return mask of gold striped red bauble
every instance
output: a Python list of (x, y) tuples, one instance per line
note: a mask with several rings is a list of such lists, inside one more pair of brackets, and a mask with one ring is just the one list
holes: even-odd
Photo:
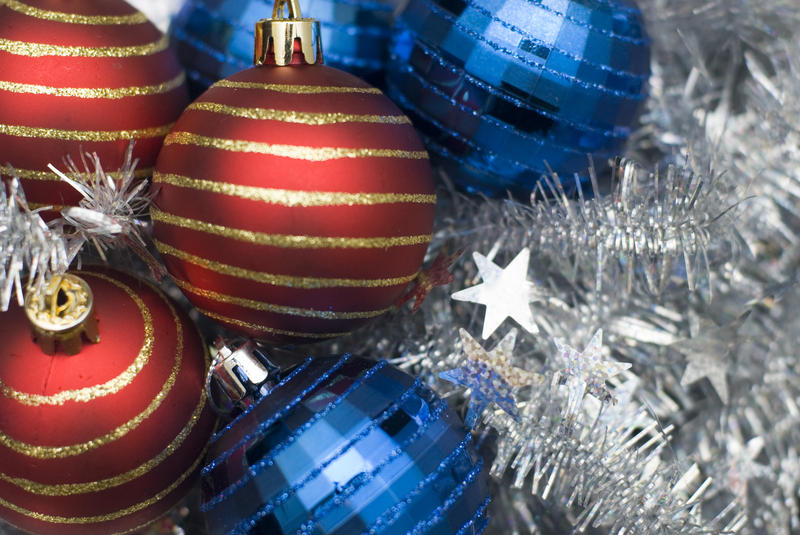
[[(150, 175), (165, 135), (188, 102), (184, 73), (168, 44), (168, 39), (144, 15), (122, 0), (0, 0), (0, 167), (10, 163), (21, 178), (23, 188), (31, 205), (75, 205), (81, 196), (46, 167), (51, 163), (63, 171), (63, 160), (68, 154), (80, 165), (81, 152), (97, 153), (105, 169), (112, 172), (121, 168), (130, 140), (135, 140), (134, 157), (139, 158), (138, 175)], [(11, 172), (2, 168), (0, 176), (8, 177)]]
[(418, 272), (431, 237), (436, 202), (427, 152), (408, 119), (379, 91), (354, 76), (323, 65), (257, 66), (216, 83), (185, 111), (166, 140), (154, 173), (155, 206), (151, 211), (157, 245), (173, 278), (193, 304), (202, 312), (231, 329), (274, 342), (314, 341), (344, 334), (386, 311)]
[(132, 532), (154, 521), (178, 503), (193, 485), (215, 421), (205, 397), (206, 352), (200, 336), (188, 317), (160, 292), (141, 280), (114, 271), (99, 268), (76, 272), (92, 287), (100, 335), (99, 344), (84, 344), (78, 355), (46, 355), (31, 340), (24, 311), (18, 307), (0, 315), (0, 337), (4, 341), (0, 363), (0, 518), (35, 534), (105, 535)]

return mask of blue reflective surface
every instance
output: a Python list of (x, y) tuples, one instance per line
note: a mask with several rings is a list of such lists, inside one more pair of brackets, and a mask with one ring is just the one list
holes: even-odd
[(483, 532), (487, 524), (488, 488), (483, 464), (472, 447), (470, 434), (447, 404), (416, 379), (385, 363), (347, 356), (311, 359), (252, 407), (212, 438), (207, 464), (203, 470), (203, 507), (211, 533), (270, 535), (294, 533), (348, 535), (369, 532), (391, 535), (474, 535)]
[[(271, 17), (274, 2), (270, 0), (187, 0), (171, 26), (171, 32), (181, 61), (186, 69), (196, 94), (216, 81), (253, 65), (254, 27), (257, 20)], [(353, 73), (374, 82), (382, 80), (391, 32), (391, 20), (396, 0), (299, 0), (303, 17), (311, 17), (320, 21), (325, 63)]]
[(452, 179), (469, 190), (501, 195), (507, 189), (522, 195), (529, 193), (548, 166), (571, 182), (574, 173), (585, 174), (590, 153), (597, 164), (620, 153), (638, 118), (648, 91), (650, 46), (641, 15), (632, 0), (410, 0), (396, 22), (387, 74), (388, 93), (411, 117), (437, 161)]

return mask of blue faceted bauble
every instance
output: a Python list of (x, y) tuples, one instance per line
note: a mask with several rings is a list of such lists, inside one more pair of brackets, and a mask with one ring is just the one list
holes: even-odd
[(632, 0), (410, 0), (397, 19), (387, 71), (388, 93), (411, 117), (443, 171), (466, 190), (497, 195), (509, 190), (520, 195), (529, 194), (548, 167), (573, 184), (575, 172), (586, 177), (590, 154), (597, 165), (603, 166), (609, 158), (619, 155), (637, 120), (648, 90), (650, 47), (640, 12)]
[(289, 374), (263, 398), (212, 438), (207, 465), (203, 470), (203, 505), (210, 533), (266, 535), (299, 534), (465, 535), (481, 533), (487, 525), (488, 487), (484, 468), (472, 445), (470, 433), (452, 410), (420, 381), (386, 363), (348, 356), (310, 359)]
[[(257, 20), (272, 17), (274, 0), (187, 0), (172, 23), (171, 31), (181, 61), (188, 73), (194, 93), (202, 92), (215, 82), (247, 68), (253, 66), (254, 28)], [(353, 73), (373, 83), (382, 81), (391, 33), (392, 17), (396, 0), (299, 0), (302, 16), (320, 21), (325, 64)]]

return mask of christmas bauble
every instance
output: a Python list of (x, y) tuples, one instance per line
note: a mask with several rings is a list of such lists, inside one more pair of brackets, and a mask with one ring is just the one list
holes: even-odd
[(212, 439), (207, 464), (203, 469), (203, 506), (211, 534), (263, 534), (278, 535), (291, 533), (344, 534), (363, 533), (437, 535), (473, 534), (482, 533), (487, 521), (488, 490), (485, 471), (471, 443), (470, 433), (452, 410), (420, 381), (386, 363), (347, 356), (339, 358), (320, 358), (307, 361)]
[[(171, 27), (171, 32), (175, 38), (180, 59), (187, 71), (193, 91), (198, 95), (214, 82), (248, 67), (252, 64), (254, 32), (252, 22), (272, 14), (273, 2), (262, 0), (187, 0)], [(397, 0), (300, 0), (299, 4), (304, 14), (320, 21), (322, 39), (325, 44), (325, 61), (331, 66), (353, 73), (373, 83), (382, 83), (391, 32), (392, 14), (397, 4)]]
[(229, 327), (255, 337), (275, 341), (310, 341), (342, 335), (387, 310), (418, 272), (432, 234), (435, 196), (427, 153), (407, 118), (378, 90), (351, 75), (331, 67), (305, 64), (280, 67), (267, 65), (251, 68), (215, 84), (186, 110), (167, 139), (158, 160), (153, 184), (158, 189), (151, 212), (157, 245), (172, 276), (197, 309)]
[(589, 153), (598, 167), (605, 166), (608, 158), (619, 155), (637, 119), (647, 94), (650, 48), (641, 14), (633, 0), (565, 0), (557, 2), (533, 2), (522, 0), (468, 3), (460, 1), (410, 0), (397, 19), (387, 71), (388, 94), (410, 115), (442, 170), (453, 180), (469, 191), (503, 195), (506, 190), (528, 196), (542, 175), (554, 169), (567, 185), (574, 184), (574, 175), (588, 176)]
[[(68, 356), (59, 350), (48, 356), (31, 340), (25, 312), (19, 307), (1, 315), (0, 332), (4, 344), (0, 361), (0, 518), (33, 534), (107, 534), (128, 532), (151, 523), (180, 501), (193, 485), (215, 423), (204, 392), (206, 353), (203, 341), (187, 316), (160, 292), (145, 282), (115, 271), (98, 268), (77, 272), (91, 287), (100, 336), (99, 344), (84, 344), (76, 355)], [(74, 302), (69, 295), (57, 302)]]
[[(23, 190), (32, 205), (75, 205), (82, 196), (47, 168), (50, 163), (65, 171), (64, 158), (70, 155), (79, 165), (82, 152), (97, 153), (106, 171), (115, 171), (122, 166), (130, 140), (135, 140), (134, 157), (139, 159), (138, 175), (149, 176), (165, 135), (188, 101), (184, 74), (174, 54), (168, 47), (168, 39), (140, 13), (122, 0), (3, 0), (0, 4), (0, 167), (10, 163), (22, 179)], [(0, 176), (9, 177), (11, 172), (0, 168)]]

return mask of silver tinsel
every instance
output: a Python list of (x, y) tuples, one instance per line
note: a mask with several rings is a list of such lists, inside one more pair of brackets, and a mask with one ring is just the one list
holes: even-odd
[[(13, 297), (22, 306), (24, 288), (39, 290), (52, 275), (65, 271), (69, 264), (65, 241), (61, 235), (52, 231), (43, 220), (37, 211), (31, 211), (16, 177), (7, 183), (0, 183), (0, 310), (6, 311)], [(14, 175), (13, 168), (10, 173)]]
[[(464, 366), (460, 328), (476, 335), (485, 327), (483, 307), (450, 299), (450, 295), (485, 282), (470, 259), (476, 253), (495, 266), (507, 266), (525, 249), (531, 260), (524, 281), (533, 321), (519, 308), (513, 316), (537, 328), (518, 332), (512, 365), (544, 380), (514, 391), (517, 419), (500, 410), (485, 412), (474, 433), (495, 477), (490, 534), (697, 534), (790, 535), (800, 533), (800, 315), (800, 59), (800, 4), (795, 0), (640, 0), (653, 41), (651, 97), (641, 126), (624, 161), (615, 163), (610, 181), (592, 174), (592, 190), (584, 196), (566, 196), (556, 176), (546, 177), (531, 203), (470, 197), (442, 190), (430, 256), (467, 245), (471, 249), (453, 269), (454, 281), (448, 288), (434, 288), (418, 314), (399, 308), (353, 335), (302, 350), (316, 355), (347, 351), (386, 358), (419, 375), (466, 415), (471, 401), (464, 389), (439, 378), (439, 373)], [(15, 231), (3, 234), (6, 299), (21, 292), (21, 272), (59, 268), (66, 252), (12, 189), (3, 195), (2, 221)], [(132, 192), (131, 182), (118, 191), (89, 171), (79, 182), (94, 220), (78, 209), (68, 215), (81, 229), (73, 240), (94, 241), (102, 252), (123, 225), (143, 237), (136, 215), (143, 205), (114, 220), (106, 209)], [(593, 379), (592, 391), (563, 372), (565, 364), (554, 359), (556, 338), (563, 345), (581, 349), (598, 329), (603, 329), (602, 362), (630, 363), (631, 369)], [(481, 346), (496, 347), (514, 324), (507, 318), (497, 328)], [(27, 258), (21, 239), (33, 240), (35, 254)], [(576, 370), (592, 361), (576, 360)]]
[(122, 168), (116, 174), (105, 171), (97, 154), (81, 154), (82, 170), (67, 156), (67, 174), (61, 171), (51, 164), (49, 168), (81, 194), (82, 198), (77, 207), (68, 207), (62, 210), (62, 218), (53, 224), (67, 239), (70, 262), (79, 255), (85, 244), (91, 243), (102, 261), (107, 262), (106, 252), (110, 249), (125, 245), (147, 263), (154, 275), (159, 279), (165, 274), (165, 270), (149, 251), (144, 236), (146, 225), (144, 219), (148, 217), (152, 196), (148, 189), (148, 182), (135, 177), (135, 171), (138, 160), (133, 159), (133, 141), (128, 146)]

